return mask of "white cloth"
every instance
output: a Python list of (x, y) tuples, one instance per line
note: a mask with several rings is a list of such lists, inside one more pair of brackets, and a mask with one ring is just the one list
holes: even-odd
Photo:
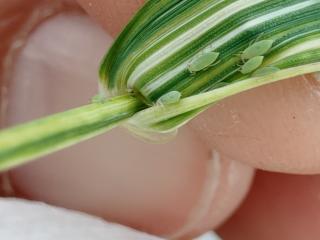
[(78, 212), (50, 206), (43, 203), (27, 201), (18, 199), (12, 199), (0, 198), (0, 240), (160, 240), (160, 238), (155, 237), (142, 233), (136, 231), (120, 225), (108, 223), (99, 218)]
[(210, 232), (208, 233), (207, 233), (203, 235), (196, 239), (194, 240), (221, 240), (221, 238), (219, 238), (214, 232)]

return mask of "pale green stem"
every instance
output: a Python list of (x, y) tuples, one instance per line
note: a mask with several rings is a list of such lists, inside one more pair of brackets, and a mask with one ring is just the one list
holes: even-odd
[(64, 112), (53, 115), (45, 118), (28, 123), (4, 130), (0, 134), (0, 171), (6, 170), (13, 167), (27, 162), (37, 158), (80, 142), (107, 131), (133, 115), (145, 106), (138, 100), (131, 96), (121, 96), (101, 103), (94, 103)]

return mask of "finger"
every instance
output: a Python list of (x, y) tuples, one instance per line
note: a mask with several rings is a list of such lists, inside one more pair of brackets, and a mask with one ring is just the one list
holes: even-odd
[(289, 175), (263, 172), (258, 172), (257, 176), (252, 189), (248, 197), (243, 205), (237, 213), (221, 228), (220, 232), (225, 240), (231, 240), (235, 239), (242, 240), (251, 240), (288, 239), (292, 240), (309, 239), (318, 239), (320, 234), (319, 226), (320, 216), (319, 195), (320, 175), (310, 176)]
[(9, 83), (11, 72), (9, 68), (13, 61), (16, 55), (23, 46), (28, 35), (37, 25), (40, 22), (52, 16), (58, 12), (66, 9), (73, 8), (76, 6), (73, 2), (67, 1), (45, 1), (35, 0), (25, 1), (21, 0), (5, 1), (0, 0), (0, 37), (1, 41), (0, 48), (0, 128), (5, 125), (4, 117), (7, 107), (7, 103), (5, 98), (7, 93), (7, 86)]
[[(252, 169), (215, 153), (213, 157), (211, 153), (189, 128), (183, 129), (174, 141), (163, 145), (151, 145), (132, 138), (127, 132), (116, 130), (75, 147), (47, 157), (10, 173), (13, 185), (21, 196), (45, 201), (57, 205), (80, 210), (101, 216), (109, 220), (114, 221), (157, 234), (177, 237), (201, 233), (216, 226), (226, 219), (238, 205), (246, 193), (253, 173)], [(87, 103), (97, 90), (97, 66), (106, 46), (112, 41), (104, 32), (85, 16), (74, 14), (61, 14), (41, 25), (30, 37), (27, 44), (15, 64), (14, 74), (11, 80), (9, 114), (8, 118), (12, 123), (16, 123), (68, 108)]]
[(109, 240), (120, 239), (143, 240), (161, 240), (159, 238), (135, 231), (126, 227), (105, 222), (100, 219), (81, 213), (60, 208), (56, 208), (51, 206), (35, 202), (18, 200), (19, 199), (0, 199), (0, 226), (1, 224), (0, 234), (3, 239), (20, 240), (31, 239), (44, 239), (48, 240), (55, 239), (65, 240), (72, 239), (83, 240), (88, 239), (88, 235), (93, 240)]
[(112, 36), (116, 36), (120, 31), (128, 22), (131, 17), (135, 13), (139, 6), (141, 6), (144, 1), (142, 0), (137, 0), (133, 1), (123, 0), (78, 0), (81, 6), (105, 28)]
[(320, 127), (318, 123), (320, 118), (320, 99), (319, 95), (320, 85), (318, 81), (309, 77), (302, 76), (293, 79), (289, 79), (281, 82), (256, 89), (231, 97), (217, 104), (211, 108), (194, 121), (193, 125), (209, 145), (232, 158), (236, 158), (255, 167), (268, 170), (292, 173), (320, 173), (320, 154), (318, 146), (320, 139)]

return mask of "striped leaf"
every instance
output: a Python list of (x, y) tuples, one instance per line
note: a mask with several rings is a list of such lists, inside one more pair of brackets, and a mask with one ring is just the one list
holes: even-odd
[[(265, 56), (263, 66), (273, 66), (283, 70), (320, 62), (320, 0), (186, 0), (166, 1), (152, 0), (147, 2), (121, 34), (105, 58), (100, 69), (101, 81), (108, 91), (115, 95), (122, 94), (129, 91), (148, 105), (153, 106), (156, 101), (167, 92), (178, 91), (182, 93), (183, 98), (191, 100), (192, 104), (183, 100), (182, 103), (163, 108), (157, 106), (136, 115), (127, 124), (150, 131), (171, 131), (185, 123), (205, 109), (204, 102), (208, 105), (228, 96), (229, 87), (235, 88), (240, 92), (261, 84), (256, 84), (251, 78), (251, 74), (242, 74), (239, 70), (239, 65), (243, 64), (240, 56), (243, 51), (256, 41), (265, 40), (274, 40), (272, 48)], [(204, 52), (220, 52), (219, 63), (200, 72), (192, 73), (188, 70), (188, 65)], [(303, 69), (317, 71), (312, 64), (310, 68), (300, 68), (283, 72), (289, 75), (284, 77), (282, 71), (278, 80), (299, 74)], [(261, 79), (264, 84), (275, 81), (275, 76)], [(245, 81), (253, 84), (243, 88), (239, 86), (239, 81)], [(219, 89), (220, 98), (216, 99), (214, 89)], [(169, 113), (171, 108), (174, 113), (174, 117)], [(180, 112), (177, 108), (185, 109)], [(151, 119), (152, 125), (147, 119)]]
[[(55, 151), (102, 133), (117, 125), (122, 124), (136, 134), (155, 141), (173, 137), (178, 128), (217, 102), (225, 98), (250, 89), (287, 78), (320, 71), (320, 0), (148, 0), (119, 36), (105, 57), (100, 67), (101, 84), (114, 98), (104, 102), (88, 105), (0, 132), (0, 171)], [(180, 101), (156, 101), (170, 92), (183, 97)], [(263, 60), (262, 64), (247, 57), (262, 54), (264, 58), (256, 56), (259, 61)], [(256, 53), (253, 46), (260, 46)], [(240, 71), (245, 64), (246, 71)], [(214, 52), (218, 59), (212, 58)], [(243, 52), (247, 53), (245, 57), (241, 56)], [(262, 44), (269, 43), (268, 47)]]

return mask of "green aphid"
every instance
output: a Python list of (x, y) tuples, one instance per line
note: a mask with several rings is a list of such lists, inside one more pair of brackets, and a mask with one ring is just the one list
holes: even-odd
[(272, 48), (274, 41), (275, 40), (264, 40), (256, 42), (244, 50), (241, 55), (241, 58), (243, 61), (248, 60), (255, 57), (264, 55)]
[(275, 73), (276, 72), (280, 71), (282, 69), (272, 66), (266, 66), (268, 67), (264, 67), (257, 70), (251, 75), (254, 77), (260, 77)]
[(157, 105), (167, 105), (176, 103), (180, 101), (182, 95), (181, 94), (179, 91), (172, 91), (170, 92), (169, 92), (160, 97), (157, 101)]
[(240, 71), (243, 74), (248, 74), (254, 71), (259, 68), (262, 64), (264, 59), (264, 56), (256, 56), (247, 61), (244, 65), (241, 66)]
[(102, 96), (99, 94), (96, 95), (91, 98), (91, 103), (104, 103), (106, 101), (106, 97)]
[(216, 52), (207, 52), (202, 54), (196, 58), (188, 65), (188, 71), (189, 69), (190, 73), (195, 73), (204, 70), (209, 67), (212, 66), (218, 60), (220, 53)]

